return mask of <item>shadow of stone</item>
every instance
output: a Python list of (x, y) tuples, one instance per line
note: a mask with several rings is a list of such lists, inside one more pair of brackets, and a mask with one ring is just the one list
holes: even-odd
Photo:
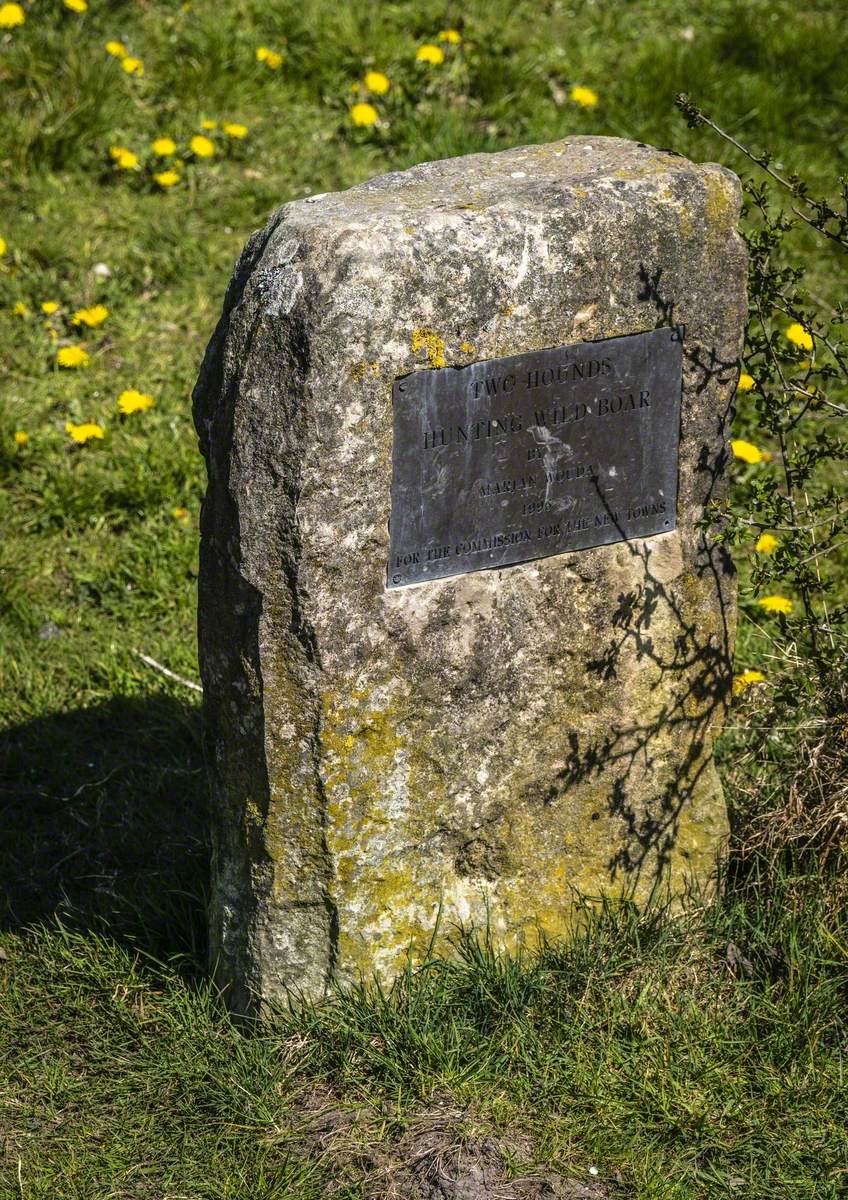
[(89, 708), (39, 718), (0, 732), (0, 928), (15, 929), (59, 915), (66, 926), (103, 932), (161, 960), (181, 959), (180, 969), (189, 975), (205, 970), (207, 941), (205, 909), (208, 886), (208, 807), (201, 755), (199, 710), (161, 694), (138, 698), (116, 697)]
[[(735, 619), (733, 599), (735, 573), (730, 557), (713, 530), (689, 529), (695, 545), (694, 559), (682, 577), (671, 582), (658, 578), (651, 566), (655, 549), (650, 539), (633, 542), (626, 537), (596, 480), (597, 494), (631, 555), (641, 560), (642, 580), (638, 587), (612, 598), (609, 634), (599, 643), (597, 655), (584, 664), (587, 673), (611, 682), (634, 661), (660, 688), (665, 701), (643, 721), (635, 711), (632, 719), (609, 727), (602, 736), (569, 735), (570, 753), (551, 793), (552, 798), (585, 781), (596, 780), (605, 784), (607, 813), (621, 821), (621, 838), (607, 865), (611, 880), (626, 880), (628, 890), (646, 892), (660, 886), (678, 841), (682, 815), (707, 781), (704, 774), (715, 771), (711, 752), (730, 700)], [(694, 506), (702, 516), (711, 502), (722, 500), (726, 489), (727, 442), (734, 413), (732, 388), (726, 406), (705, 413), (700, 427), (687, 430), (686, 441), (700, 447), (694, 467)], [(696, 395), (715, 381), (726, 386), (735, 380), (739, 361), (724, 361), (712, 350), (686, 344), (684, 327), (676, 325), (676, 303), (662, 292), (660, 271), (653, 274), (640, 267), (638, 300), (652, 302), (657, 315), (656, 326), (677, 328), (683, 341), (684, 370)], [(674, 740), (677, 768), (672, 779), (666, 779), (648, 804), (631, 802), (630, 776), (649, 775), (662, 757), (662, 744)], [(717, 620), (710, 621), (701, 616), (715, 607), (715, 596), (718, 600)]]

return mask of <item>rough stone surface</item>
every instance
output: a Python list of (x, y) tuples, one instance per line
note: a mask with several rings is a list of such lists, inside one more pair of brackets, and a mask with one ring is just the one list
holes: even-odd
[[(200, 643), (214, 826), (212, 961), (236, 1008), (298, 992), (313, 997), (374, 970), (385, 978), (427, 947), (439, 916), (439, 937), (461, 924), (484, 924), (507, 946), (562, 932), (573, 917), (574, 894), (674, 892), (709, 876), (727, 821), (711, 753), (728, 692), (734, 605), (731, 565), (698, 526), (709, 500), (720, 496), (745, 309), (745, 252), (735, 229), (741, 197), (732, 173), (619, 139), (581, 138), (423, 165), (351, 189), (287, 204), (248, 242), (236, 269), (195, 393), (196, 421), (210, 479), (202, 520)], [(666, 534), (389, 591), (385, 588), (392, 450), (392, 382), (409, 372), (678, 324), (686, 324), (677, 530)]]

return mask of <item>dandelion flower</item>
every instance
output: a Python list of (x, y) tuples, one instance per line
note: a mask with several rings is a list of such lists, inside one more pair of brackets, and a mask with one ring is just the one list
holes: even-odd
[(81, 309), (74, 313), (72, 320), (73, 325), (84, 325), (91, 328), (96, 327), (103, 323), (109, 316), (109, 310), (103, 304), (97, 304), (92, 307)]
[(184, 522), (188, 521), (189, 513), (188, 509), (184, 507), (177, 507), (172, 510), (171, 515), (175, 520)]
[(176, 144), (170, 137), (159, 137), (152, 142), (151, 148), (156, 155), (162, 157), (169, 157), (176, 153)]
[(123, 147), (115, 146), (110, 149), (110, 154), (119, 169), (126, 170), (130, 170), (134, 169), (138, 166), (139, 160), (138, 155), (128, 149)]
[(749, 669), (736, 676), (733, 681), (733, 690), (734, 694), (739, 694), (752, 685), (765, 682), (765, 675), (761, 672), (754, 669)]
[(213, 131), (217, 129), (217, 121), (209, 119), (203, 119), (200, 123), (201, 128), (205, 131)]
[(737, 385), (737, 390), (743, 392), (750, 392), (755, 386), (755, 380), (751, 375), (745, 372), (742, 372), (739, 377)]
[(757, 553), (770, 554), (774, 552), (779, 544), (779, 539), (769, 533), (762, 533), (758, 539), (754, 548)]
[(438, 35), (438, 40), (456, 45), (461, 43), (462, 39), (461, 34), (456, 29), (448, 29), (441, 31)]
[(13, 435), (15, 444), (18, 446), (23, 446), (27, 445), (30, 439), (30, 435), (26, 431), (18, 430)]
[(165, 171), (154, 174), (154, 180), (159, 186), (166, 189), (170, 188), (178, 184), (180, 177), (176, 171), (172, 170), (165, 170)]
[(121, 412), (127, 415), (137, 412), (142, 412), (152, 407), (155, 403), (154, 397), (134, 389), (130, 389), (121, 392), (116, 403)]
[(364, 83), (367, 90), (376, 95), (383, 95), (388, 93), (391, 85), (389, 79), (384, 73), (377, 71), (368, 71), (365, 76)]
[(749, 464), (755, 464), (764, 461), (764, 454), (758, 447), (749, 442), (739, 439), (735, 439), (730, 442), (731, 449), (735, 457)]
[(810, 352), (813, 348), (813, 339), (810, 333), (798, 322), (792, 324), (786, 329), (785, 334), (788, 341), (797, 347)]
[(58, 311), (60, 305), (55, 301), (43, 301), (40, 307), (43, 313), (47, 315), (52, 315)]
[(18, 301), (14, 305), (12, 309), (13, 314), (22, 317), (27, 317), (29, 314), (29, 310), (26, 304), (22, 301)]
[(437, 45), (430, 43), (424, 43), (418, 50), (416, 54), (416, 61), (423, 62), (433, 65), (439, 65), (443, 63), (445, 58), (444, 51)]
[(138, 58), (130, 56), (126, 56), (121, 61), (121, 66), (125, 73), (142, 77), (144, 74), (144, 69), (143, 62)]
[(22, 25), (25, 21), (25, 14), (23, 8), (18, 3), (8, 3), (0, 6), (0, 28), (11, 28)]
[(105, 49), (109, 55), (122, 59), (128, 57), (128, 51), (125, 45), (121, 42), (117, 40), (110, 40), (105, 45)]
[(5, 255), (7, 248), (7, 244), (5, 240), (0, 236), (0, 256)]
[(75, 424), (70, 421), (66, 421), (66, 431), (75, 443), (82, 444), (92, 439), (103, 439), (104, 435), (104, 431), (103, 427), (96, 423), (89, 423)]
[(757, 600), (758, 605), (767, 613), (788, 614), (792, 612), (793, 606), (793, 601), (785, 596), (775, 594), (762, 597)]
[(282, 55), (263, 46), (256, 49), (256, 59), (270, 69), (275, 70), (281, 66), (282, 62)]
[(208, 158), (214, 155), (215, 151), (214, 143), (208, 138), (202, 135), (195, 135), (189, 143), (191, 152), (198, 158)]
[(89, 365), (90, 357), (86, 350), (81, 346), (74, 345), (60, 348), (57, 353), (56, 361), (59, 366), (65, 368), (70, 368), (85, 367)]
[(64, 0), (64, 6), (68, 9), (77, 13), (84, 13), (88, 7), (87, 0)]
[(248, 128), (245, 124), (230, 122), (226, 122), (222, 124), (222, 130), (228, 136), (235, 139), (244, 139), (248, 132)]
[(350, 110), (350, 116), (354, 125), (361, 127), (368, 127), (374, 125), (378, 119), (378, 113), (375, 107), (368, 103), (362, 102), (352, 106)]
[(571, 89), (570, 98), (573, 102), (584, 108), (592, 108), (596, 106), (598, 102), (598, 96), (596, 92), (589, 88), (584, 86), (576, 86)]

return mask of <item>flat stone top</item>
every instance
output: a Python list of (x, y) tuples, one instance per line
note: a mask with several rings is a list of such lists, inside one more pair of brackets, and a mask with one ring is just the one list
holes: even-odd
[(381, 216), (418, 216), (424, 211), (477, 210), (508, 203), (511, 207), (535, 206), (540, 202), (550, 203), (551, 191), (570, 193), (583, 200), (594, 190), (626, 192), (646, 186), (652, 192), (663, 191), (674, 179), (721, 175), (735, 188), (739, 186), (733, 173), (716, 163), (696, 164), (677, 154), (620, 138), (572, 136), (553, 143), (518, 147), (494, 153), (483, 153), (419, 164), (406, 170), (385, 174), (341, 192), (319, 194), (286, 204), (282, 210), (299, 224), (349, 223), (359, 217), (373, 220), (378, 210)]

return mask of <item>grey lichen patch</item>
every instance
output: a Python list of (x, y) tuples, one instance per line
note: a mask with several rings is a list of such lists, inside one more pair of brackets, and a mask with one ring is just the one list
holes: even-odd
[[(201, 533), (200, 636), (215, 843), (211, 910), (212, 956), (236, 1008), (296, 991), (319, 998), (330, 984), (377, 972), (387, 978), (428, 945), (434, 929), (487, 921), (505, 946), (563, 932), (573, 918), (575, 893), (648, 895), (659, 886), (682, 892), (690, 878), (707, 879), (727, 825), (711, 754), (726, 702), (734, 624), (732, 568), (698, 527), (707, 501), (722, 495), (726, 437), (744, 317), (744, 251), (734, 228), (739, 199), (730, 173), (616, 139), (572, 138), (556, 144), (428, 164), (280, 209), (243, 252), (195, 393), (196, 421), (210, 477)], [(668, 534), (390, 591), (385, 589), (392, 460), (392, 383), (400, 375), (659, 327), (686, 325), (677, 529)]]

